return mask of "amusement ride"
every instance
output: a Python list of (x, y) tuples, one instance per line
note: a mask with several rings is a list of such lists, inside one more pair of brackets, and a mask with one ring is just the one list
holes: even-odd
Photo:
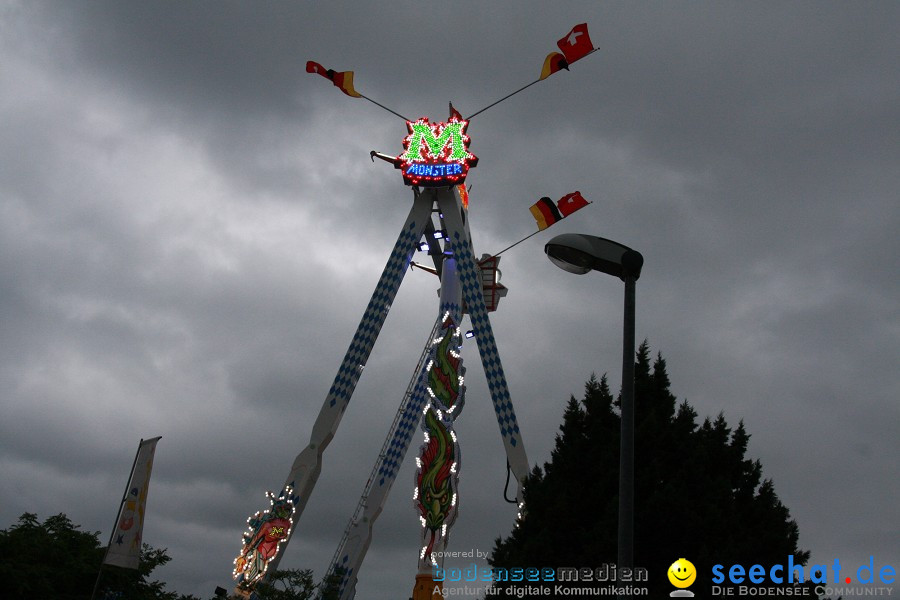
[[(362, 493), (326, 572), (342, 600), (354, 599), (360, 569), (373, 536), (373, 526), (384, 506), (417, 429), (421, 429), (423, 441), (416, 457), (413, 498), (422, 527), (412, 599), (429, 600), (443, 585), (434, 574), (441, 567), (450, 529), (457, 517), (460, 449), (454, 426), (465, 404), (465, 370), (460, 352), (465, 337), (475, 337), (507, 458), (508, 468), (516, 482), (515, 503), (520, 511), (523, 507), (523, 482), (529, 473), (529, 465), (489, 316), (508, 291), (499, 281), (499, 253), (476, 257), (469, 227), (466, 176), (479, 160), (470, 152), (467, 131), (470, 119), (593, 52), (586, 24), (577, 25), (557, 43), (561, 51), (546, 56), (540, 78), (466, 118), (450, 105), (450, 116), (446, 122), (431, 122), (425, 117), (412, 121), (356, 91), (352, 71), (336, 72), (310, 60), (306, 72), (322, 75), (350, 97), (363, 98), (406, 121), (407, 131), (399, 157), (373, 151), (369, 156), (392, 164), (412, 191), (412, 205), (313, 426), (308, 444), (297, 455), (278, 495), (268, 491), (269, 507), (250, 516), (239, 556), (234, 560), (235, 595), (253, 599), (255, 587), (277, 568), (321, 473), (323, 453), (334, 437), (407, 270), (416, 266), (440, 277), (438, 310), (411, 378)], [(589, 203), (577, 192), (565, 195), (556, 204), (545, 196), (530, 208), (540, 231)], [(427, 252), (431, 265), (422, 265), (411, 260), (416, 251)], [(467, 314), (472, 328), (463, 336), (461, 325)]]

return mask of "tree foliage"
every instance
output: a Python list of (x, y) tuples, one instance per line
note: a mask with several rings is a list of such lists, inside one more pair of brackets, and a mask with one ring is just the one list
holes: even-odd
[(256, 593), (260, 600), (301, 600), (313, 597), (316, 587), (311, 570), (279, 570), (271, 574), (267, 579), (256, 586)]
[[(49, 599), (60, 600), (89, 600), (105, 553), (99, 541), (99, 532), (83, 532), (64, 513), (49, 517), (41, 523), (34, 513), (24, 513), (16, 524), (5, 530), (0, 530), (0, 578), (4, 583), (3, 597), (15, 600)], [(157, 581), (149, 581), (149, 575), (155, 568), (170, 561), (165, 549), (155, 549), (144, 543), (139, 570), (105, 567), (97, 597), (108, 599), (121, 598), (131, 600), (197, 600), (192, 597), (165, 591), (165, 584)]]
[[(40, 523), (36, 514), (24, 513), (17, 523), (5, 530), (0, 530), (0, 579), (4, 582), (2, 598), (13, 600), (89, 600), (106, 551), (99, 541), (100, 532), (84, 532), (64, 514), (53, 515)], [(200, 600), (193, 596), (166, 591), (164, 582), (149, 580), (153, 570), (171, 561), (165, 549), (155, 549), (144, 543), (141, 554), (138, 570), (104, 566), (96, 599), (101, 600)], [(255, 589), (258, 600), (309, 600), (317, 596), (319, 586), (313, 583), (313, 575), (311, 570), (289, 569), (276, 571)], [(341, 573), (337, 572), (323, 581), (321, 600), (337, 600), (337, 589)]]
[[(746, 457), (749, 437), (742, 421), (733, 429), (721, 414), (698, 425), (696, 411), (685, 401), (678, 404), (671, 391), (665, 361), (660, 354), (651, 364), (649, 348), (645, 341), (638, 350), (635, 368), (635, 566), (648, 569), (650, 597), (667, 597), (672, 588), (665, 576), (669, 566), (680, 557), (689, 559), (705, 579), (714, 564), (784, 564), (791, 555), (795, 564), (805, 564), (810, 553), (798, 549), (798, 527), (776, 494), (772, 480), (763, 479), (761, 462)], [(620, 419), (618, 401), (612, 396), (605, 376), (598, 381), (593, 375), (586, 384), (583, 400), (569, 399), (549, 462), (533, 470), (525, 486), (525, 511), (510, 536), (496, 541), (491, 560), (492, 567), (596, 567), (617, 561), (617, 535)]]
[[(287, 570), (277, 570), (255, 588), (255, 592), (259, 600), (308, 600), (316, 597), (319, 585), (315, 583), (312, 570), (306, 569), (289, 569)], [(322, 585), (321, 600), (338, 600), (337, 587), (340, 580), (340, 574), (326, 578)]]

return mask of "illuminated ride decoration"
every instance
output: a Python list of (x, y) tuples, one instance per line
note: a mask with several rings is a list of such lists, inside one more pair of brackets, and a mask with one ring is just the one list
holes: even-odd
[(270, 508), (256, 513), (248, 519), (248, 529), (243, 535), (241, 552), (234, 562), (233, 576), (239, 589), (250, 591), (266, 573), (269, 564), (278, 554), (281, 543), (289, 538), (293, 524), (293, 517), (295, 506), (295, 499), (292, 495), (290, 485), (277, 497), (271, 492), (265, 493), (270, 501)]
[(456, 468), (459, 450), (449, 425), (442, 422), (433, 408), (428, 407), (425, 412), (423, 423), (425, 442), (417, 462), (416, 486), (414, 490), (414, 500), (423, 528), (423, 543), (419, 557), (420, 561), (429, 564), (437, 564), (433, 553), (437, 542), (443, 538), (456, 516), (457, 485)]
[(477, 165), (478, 158), (468, 151), (469, 139), (465, 132), (469, 122), (454, 115), (446, 122), (430, 123), (427, 117), (422, 117), (413, 122), (407, 121), (408, 134), (403, 141), (404, 152), (398, 159), (397, 167), (401, 169), (405, 183), (412, 186), (433, 187), (456, 185), (464, 182), (469, 169)]
[(427, 573), (432, 566), (438, 566), (434, 553), (438, 544), (441, 551), (446, 544), (447, 530), (455, 520), (457, 512), (458, 469), (460, 452), (453, 426), (453, 422), (462, 409), (464, 393), (462, 359), (457, 350), (462, 344), (460, 332), (449, 312), (444, 314), (443, 335), (434, 340), (434, 354), (427, 368), (427, 390), (430, 402), (426, 404), (422, 425), (424, 441), (416, 461), (417, 469), (413, 499), (423, 527), (423, 543), (419, 556), (419, 573)]

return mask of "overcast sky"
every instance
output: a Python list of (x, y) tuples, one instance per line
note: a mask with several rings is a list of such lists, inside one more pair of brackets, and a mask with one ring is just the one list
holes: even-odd
[[(542, 253), (552, 235), (580, 231), (613, 239), (642, 251), (646, 262), (637, 289), (637, 335), (667, 359), (673, 392), (704, 416), (743, 420), (752, 437), (749, 449), (800, 526), (800, 544), (817, 562), (900, 566), (899, 388), (900, 182), (900, 4), (891, 3), (186, 2), (10, 2), (0, 8), (0, 529), (28, 510), (43, 518), (61, 512), (107, 541), (139, 439), (159, 436), (143, 537), (174, 560), (155, 574), (176, 591), (208, 597), (216, 586), (231, 587), (230, 573), (247, 516), (267, 505), (264, 492), (278, 490), (309, 433), (413, 199), (396, 170), (368, 159), (370, 149), (398, 155), (406, 130), (401, 120), (304, 72), (307, 59), (337, 70), (354, 70), (357, 90), (408, 117), (446, 118), (448, 99), (466, 116), (538, 77), (544, 58), (575, 23), (588, 22), (596, 53), (472, 120), (468, 133), (480, 162), (471, 174), (470, 220), (476, 253), (495, 252), (536, 230), (528, 206), (578, 189), (593, 205), (502, 255), (503, 282), (510, 290), (492, 321), (531, 464), (547, 461), (566, 402), (594, 371), (620, 385), (622, 284), (604, 275), (573, 276), (555, 268)], [(417, 270), (407, 275), (338, 433), (325, 454), (323, 472), (281, 565), (324, 571), (359, 497), (437, 311), (435, 278)], [(513, 526), (514, 508), (503, 501), (505, 457), (475, 344), (464, 347), (469, 396), (456, 426), (463, 452), (459, 514), (449, 549), (486, 551)], [(420, 526), (411, 499), (414, 464), (408, 457), (379, 522), (358, 586), (358, 599), (407, 598), (413, 583)]]

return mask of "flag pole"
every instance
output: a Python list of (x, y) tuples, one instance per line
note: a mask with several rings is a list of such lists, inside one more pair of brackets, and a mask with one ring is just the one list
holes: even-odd
[(91, 596), (91, 600), (94, 600), (98, 589), (102, 574), (104, 564), (105, 563), (101, 562), (97, 577), (93, 588)]
[(529, 87), (543, 80), (539, 78), (536, 80), (507, 95), (484, 108), (478, 111), (466, 118), (466, 120), (471, 120), (475, 116), (484, 112), (490, 108), (511, 97), (523, 91)]
[(94, 600), (102, 574), (104, 565), (109, 552), (118, 523), (121, 516), (121, 512), (128, 494), (129, 489), (140, 452), (142, 444), (144, 440), (140, 438), (139, 445), (126, 483), (126, 487), (122, 497), (110, 535), (106, 550), (102, 561), (98, 573), (91, 596), (91, 600)]
[(393, 110), (385, 106), (358, 92), (357, 92), (361, 98), (365, 99), (379, 107), (406, 121), (411, 121), (407, 118)]
[(544, 230), (539, 230), (532, 233), (500, 251), (492, 255), (492, 257), (496, 257), (508, 250), (514, 247), (530, 238)]
[[(543, 77), (536, 80), (509, 94), (480, 110), (467, 117), (466, 120), (470, 120), (475, 116), (502, 102), (535, 84), (547, 78)], [(599, 49), (595, 48), (580, 58), (585, 58)], [(568, 65), (565, 69), (568, 70)]]

